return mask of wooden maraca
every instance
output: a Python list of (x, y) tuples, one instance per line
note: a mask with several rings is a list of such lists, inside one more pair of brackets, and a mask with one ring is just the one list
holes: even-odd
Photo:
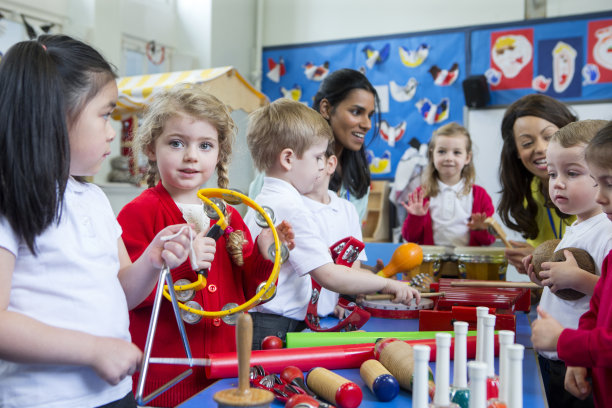
[[(387, 338), (385, 339), (380, 339), (376, 342), (374, 350), (374, 355), (392, 375), (396, 378), (399, 383), (401, 388), (411, 391), (413, 386), (414, 364), (413, 348), (408, 344), (393, 338)], [(435, 389), (433, 373), (429, 367), (429, 395), (433, 398)]]
[(317, 367), (310, 371), (306, 379), (308, 387), (318, 395), (341, 408), (355, 408), (360, 405), (363, 397), (361, 389), (358, 385), (343, 377), (333, 372), (322, 367)]
[[(318, 399), (318, 396), (305, 385), (303, 372), (296, 366), (286, 366), (282, 371), (280, 375), (281, 379), (286, 382), (290, 384), (298, 387), (306, 392), (307, 394), (315, 399)], [(321, 407), (329, 407), (329, 404), (323, 403), (321, 401), (317, 401)]]
[(257, 407), (266, 408), (274, 399), (274, 394), (269, 391), (250, 387), (249, 380), (249, 370), (253, 332), (252, 325), (252, 319), (249, 313), (242, 313), (238, 316), (236, 328), (236, 339), (238, 360), (239, 384), (237, 389), (228, 389), (220, 391), (214, 394), (213, 398), (218, 404), (219, 408), (244, 407)]
[(388, 278), (398, 273), (412, 269), (421, 265), (423, 258), (423, 252), (421, 247), (414, 243), (404, 243), (397, 248), (394, 252), (389, 263), (380, 271), (376, 274)]
[(364, 362), (360, 367), (360, 375), (368, 387), (377, 398), (380, 401), (386, 402), (394, 399), (399, 394), (399, 383), (387, 369), (377, 360), (369, 359)]

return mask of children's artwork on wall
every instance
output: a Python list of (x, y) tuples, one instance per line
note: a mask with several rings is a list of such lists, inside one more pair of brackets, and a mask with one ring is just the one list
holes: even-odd
[[(506, 24), (486, 29), (472, 29), (470, 36), (470, 65), (469, 70), (471, 75), (484, 74), (487, 79), (491, 93), (491, 105), (506, 105), (527, 94), (537, 92), (546, 94), (564, 101), (579, 101), (609, 99), (612, 94), (612, 20), (609, 12), (596, 15), (531, 21), (510, 25)], [(483, 55), (481, 49), (490, 49), (489, 55)]]
[(589, 76), (589, 84), (600, 82), (612, 82), (612, 19), (606, 19), (602, 20), (589, 22), (588, 27), (588, 50), (593, 50), (587, 54), (587, 60), (590, 71), (594, 73)]
[(528, 29), (524, 30), (517, 30), (492, 32), (490, 36), (490, 67), (486, 76), (497, 78), (490, 83), (493, 90), (506, 89), (512, 89), (528, 87), (531, 82), (533, 67), (533, 30)]
[(485, 74), (491, 95), (490, 105), (508, 105), (524, 95), (537, 92), (546, 94), (567, 102), (604, 100), (612, 98), (612, 11), (594, 14), (475, 27), (471, 27), (369, 38), (264, 48), (262, 60), (268, 62), (268, 70), (262, 81), (262, 90), (272, 101), (282, 97), (294, 99), (310, 106), (322, 80), (331, 72), (343, 68), (352, 68), (364, 73), (376, 89), (380, 100), (380, 113), (382, 117), (379, 134), (367, 133), (365, 145), (373, 179), (393, 179), (402, 156), (410, 147), (409, 143), (426, 144), (435, 129), (451, 121), (462, 124), (465, 102), (461, 82), (468, 76)]
[(283, 58), (281, 56), (276, 62), (273, 58), (268, 58), (268, 71), (266, 75), (270, 80), (276, 83), (280, 82), (280, 77), (286, 74), (286, 72)]
[[(382, 119), (378, 136), (369, 131), (365, 143), (372, 179), (393, 179), (396, 167), (412, 139), (426, 144), (435, 129), (451, 120), (461, 123), (464, 100), (461, 82), (465, 77), (466, 57), (466, 32), (456, 31), (431, 32), (389, 37), (361, 39), (293, 46), (264, 48), (263, 60), (268, 62), (269, 69), (262, 81), (262, 90), (272, 101), (282, 97), (289, 97), (311, 106), (321, 81), (331, 72), (343, 68), (351, 68), (363, 72), (376, 89), (380, 100), (380, 111)], [(272, 66), (277, 67), (281, 59), (284, 63), (285, 75), (270, 74)]]
[(362, 50), (365, 54), (366, 58), (366, 65), (369, 69), (373, 68), (375, 64), (381, 64), (385, 62), (389, 56), (390, 46), (389, 42), (383, 46), (383, 48), (379, 50), (373, 49), (370, 45), (366, 45)]
[(412, 99), (415, 95), (418, 83), (414, 77), (412, 77), (407, 81), (406, 85), (399, 85), (392, 79), (389, 84), (390, 90), (391, 95), (394, 100), (398, 102), (406, 102)]
[[(582, 42), (582, 38), (574, 37), (575, 38), (553, 39), (540, 41), (538, 45), (539, 53), (537, 74), (543, 76), (550, 85), (551, 82), (553, 87), (549, 86), (544, 90), (537, 90), (555, 98), (572, 97), (581, 97), (582, 83), (580, 73), (580, 69), (576, 70), (577, 66), (576, 61), (583, 60)], [(552, 64), (549, 57), (552, 56)]]

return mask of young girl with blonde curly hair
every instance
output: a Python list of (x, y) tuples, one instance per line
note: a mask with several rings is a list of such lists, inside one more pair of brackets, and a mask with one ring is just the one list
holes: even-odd
[(472, 159), (472, 143), (468, 130), (458, 124), (453, 122), (436, 129), (429, 143), (428, 154), (428, 164), (424, 172), (422, 185), (410, 194), (408, 202), (402, 204), (408, 213), (401, 232), (405, 240), (423, 245), (464, 246), (479, 246), (490, 245), (495, 241), (495, 237), (489, 233), (483, 220), (493, 215), (494, 210), (491, 198), (484, 189), (474, 183), (475, 171)]
[[(207, 311), (220, 310), (229, 303), (241, 304), (254, 295), (257, 286), (268, 279), (273, 266), (266, 252), (272, 241), (271, 234), (258, 238), (256, 246), (239, 213), (232, 206), (226, 205), (229, 225), (225, 232), (216, 242), (205, 234), (216, 221), (208, 218), (196, 193), (216, 172), (218, 187), (228, 188), (228, 169), (236, 127), (226, 106), (199, 86), (180, 85), (156, 96), (144, 115), (135, 138), (135, 150), (148, 157), (149, 167), (147, 181), (149, 188), (122, 209), (117, 219), (123, 228), (123, 238), (131, 258), (138, 257), (157, 231), (170, 224), (187, 221), (194, 225), (197, 233), (193, 243), (198, 269), (208, 269), (207, 286), (195, 293), (194, 301)], [(200, 320), (185, 327), (194, 357), (204, 357), (212, 352), (235, 351), (235, 336), (234, 327), (217, 318)], [(168, 357), (185, 357), (170, 302), (163, 301), (152, 355)], [(193, 367), (194, 373), (151, 402), (156, 406), (174, 406), (198, 392), (210, 383), (202, 367)], [(131, 312), (130, 325), (133, 341), (141, 347), (145, 344), (155, 290), (148, 298)], [(148, 374), (144, 395), (148, 394), (184, 371), (184, 367), (174, 366), (152, 365)], [(172, 271), (173, 280), (186, 279), (193, 283), (197, 278), (197, 272), (186, 262)], [(283, 225), (280, 230), (290, 233), (288, 225)]]

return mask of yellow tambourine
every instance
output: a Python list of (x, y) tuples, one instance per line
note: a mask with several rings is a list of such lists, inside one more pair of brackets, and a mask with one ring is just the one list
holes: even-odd
[[(179, 308), (187, 312), (208, 318), (217, 318), (232, 315), (249, 309), (255, 306), (263, 299), (265, 300), (270, 298), (274, 295), (275, 287), (274, 283), (278, 276), (281, 264), (281, 244), (273, 221), (265, 210), (254, 201), (247, 196), (239, 192), (233, 190), (218, 188), (206, 188), (198, 191), (197, 195), (202, 201), (215, 211), (218, 217), (218, 220), (215, 225), (211, 227), (207, 235), (216, 239), (224, 232), (228, 225), (225, 215), (221, 209), (210, 198), (215, 198), (222, 199), (229, 203), (234, 205), (243, 203), (257, 211), (263, 218), (273, 233), (274, 243), (274, 265), (271, 273), (268, 279), (263, 286), (259, 284), (258, 291), (251, 299), (240, 305), (219, 311), (208, 311), (196, 309), (188, 306), (181, 302), (178, 303)], [(184, 285), (174, 285), (174, 291), (197, 290), (202, 290), (206, 285), (206, 279), (203, 273), (198, 273), (198, 281)], [(171, 300), (167, 285), (164, 288), (163, 294), (166, 299)]]

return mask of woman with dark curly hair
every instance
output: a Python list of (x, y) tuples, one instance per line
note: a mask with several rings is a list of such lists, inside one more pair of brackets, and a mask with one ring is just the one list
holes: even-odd
[(548, 194), (548, 173), (546, 159), (546, 150), (550, 139), (555, 132), (567, 124), (577, 120), (577, 116), (572, 113), (565, 104), (545, 95), (531, 94), (521, 98), (508, 107), (504, 115), (501, 126), (503, 143), (500, 167), (501, 199), (497, 210), (506, 227), (521, 233), (527, 242), (510, 241), (515, 248), (505, 250), (508, 261), (521, 273), (526, 273), (520, 260), (533, 252), (534, 247), (547, 240), (561, 238), (567, 226), (575, 220), (575, 216), (571, 216), (561, 213), (552, 203)]

